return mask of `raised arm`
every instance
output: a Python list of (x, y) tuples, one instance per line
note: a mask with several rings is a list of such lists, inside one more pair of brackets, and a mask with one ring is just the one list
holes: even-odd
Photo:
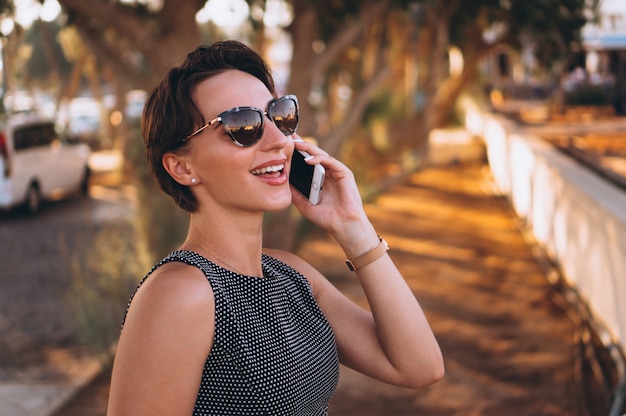
[(309, 278), (318, 302), (334, 330), (342, 363), (356, 370), (385, 382), (408, 387), (421, 387), (434, 383), (442, 377), (444, 372), (442, 355), (437, 342), (420, 306), (414, 295), (386, 251), (375, 230), (366, 215), (352, 174), (347, 167), (311, 144), (298, 142), (297, 147), (313, 155), (312, 163), (322, 163), (326, 169), (326, 179), (321, 204), (314, 206), (310, 204), (294, 191), (293, 202), (304, 216), (329, 232), (338, 242), (349, 259), (359, 258), (365, 253), (373, 252), (354, 272), (354, 278), (358, 280), (365, 293), (371, 312), (360, 307), (349, 300), (309, 264), (294, 256), (288, 260)]

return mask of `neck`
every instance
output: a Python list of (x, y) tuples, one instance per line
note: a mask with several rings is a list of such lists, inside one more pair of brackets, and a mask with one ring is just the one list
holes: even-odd
[(262, 221), (246, 221), (246, 217), (240, 217), (232, 220), (221, 217), (197, 214), (191, 214), (189, 229), (186, 239), (181, 248), (196, 251), (222, 266), (241, 274), (253, 276), (262, 276), (261, 260), (262, 248)]

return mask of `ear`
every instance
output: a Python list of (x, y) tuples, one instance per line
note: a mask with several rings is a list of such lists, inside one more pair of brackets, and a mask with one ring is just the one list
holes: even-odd
[(185, 160), (179, 155), (173, 152), (169, 151), (163, 155), (162, 160), (162, 164), (164, 168), (175, 181), (182, 185), (187, 186), (191, 185), (191, 180), (193, 176), (192, 172), (188, 167)]

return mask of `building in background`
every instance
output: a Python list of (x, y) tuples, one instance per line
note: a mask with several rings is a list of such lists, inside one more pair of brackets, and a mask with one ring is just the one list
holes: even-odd
[(600, 21), (596, 24), (589, 24), (583, 28), (583, 44), (585, 52), (585, 66), (583, 75), (588, 83), (595, 85), (604, 86), (612, 92), (612, 103), (617, 113), (622, 115), (626, 114), (626, 2), (622, 0), (602, 0), (600, 7)]

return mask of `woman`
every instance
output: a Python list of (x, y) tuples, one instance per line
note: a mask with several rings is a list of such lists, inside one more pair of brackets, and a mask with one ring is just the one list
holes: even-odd
[[(379, 380), (396, 385), (416, 388), (434, 383), (444, 375), (440, 349), (417, 301), (388, 255), (385, 244), (366, 217), (353, 175), (348, 168), (315, 146), (302, 141), (294, 131), (297, 124), (297, 100), (292, 96), (277, 98), (270, 70), (258, 54), (239, 42), (227, 41), (195, 49), (181, 66), (173, 69), (151, 94), (144, 110), (143, 129), (149, 163), (162, 189), (190, 214), (189, 231), (179, 249), (157, 264), (142, 281), (129, 304), (113, 367), (108, 415), (227, 415), (232, 414), (325, 415), (337, 382), (339, 362)], [(309, 264), (292, 253), (262, 248), (263, 213), (285, 209), (292, 203), (308, 219), (329, 232), (342, 247), (368, 299), (372, 314), (351, 302)], [(327, 173), (321, 202), (315, 206), (290, 187), (288, 177), (293, 146), (314, 156), (306, 163), (323, 165)]]

